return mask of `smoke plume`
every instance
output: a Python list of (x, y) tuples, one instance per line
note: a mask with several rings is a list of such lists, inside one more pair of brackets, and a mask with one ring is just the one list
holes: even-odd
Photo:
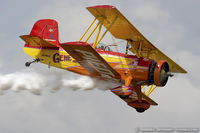
[[(11, 90), (15, 92), (20, 92), (25, 90), (30, 92), (36, 95), (41, 95), (42, 89), (48, 88), (51, 92), (56, 92), (61, 89), (64, 88), (70, 89), (75, 91), (76, 90), (91, 90), (95, 89), (106, 90), (113, 88), (111, 87), (116, 87), (116, 85), (112, 84), (102, 81), (85, 76), (69, 76), (67, 77), (63, 74), (54, 72), (53, 74), (51, 73), (41, 73), (33, 71), (29, 72), (25, 71), (20, 71), (22, 72), (18, 72), (7, 74), (3, 74), (5, 75), (0, 74), (0, 94), (2, 94), (7, 90)], [(68, 73), (67, 71), (65, 74)]]
[(33, 93), (33, 94), (40, 95), (40, 89), (45, 87), (47, 85), (47, 81), (45, 80), (44, 76), (39, 74), (35, 72), (17, 72), (15, 73), (8, 74), (2, 75), (0, 75), (0, 92), (3, 93), (3, 91), (10, 89), (16, 92), (19, 92), (23, 90), (27, 90)]

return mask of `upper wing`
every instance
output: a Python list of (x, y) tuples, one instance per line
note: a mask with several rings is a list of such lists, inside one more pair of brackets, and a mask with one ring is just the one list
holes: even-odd
[(139, 57), (141, 57), (141, 56), (145, 58), (152, 59), (156, 61), (160, 60), (164, 60), (168, 62), (170, 69), (171, 72), (180, 73), (187, 73), (187, 72), (172, 60), (158, 49), (152, 44), (124, 17), (115, 7), (107, 5), (103, 5), (105, 6), (99, 6), (87, 7), (91, 14), (100, 21), (101, 21), (102, 16), (104, 18), (104, 22), (103, 23), (104, 27), (109, 28), (109, 26), (116, 17), (117, 17), (117, 19), (109, 30), (109, 31), (114, 37), (125, 40), (129, 41), (130, 45), (131, 43), (131, 47), (130, 51), (131, 51)]
[(104, 80), (116, 82), (120, 83), (120, 75), (104, 60), (90, 45), (84, 42), (67, 42), (69, 43), (64, 43), (59, 45), (76, 60), (85, 70), (89, 72), (90, 76), (96, 77)]

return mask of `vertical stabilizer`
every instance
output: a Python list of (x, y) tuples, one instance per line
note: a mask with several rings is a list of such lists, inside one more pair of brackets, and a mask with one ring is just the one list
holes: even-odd
[(55, 20), (49, 19), (41, 19), (43, 20), (38, 20), (34, 25), (30, 33), (30, 35), (33, 35), (41, 38), (42, 39), (43, 39), (57, 46), (59, 45), (58, 34), (58, 24)]

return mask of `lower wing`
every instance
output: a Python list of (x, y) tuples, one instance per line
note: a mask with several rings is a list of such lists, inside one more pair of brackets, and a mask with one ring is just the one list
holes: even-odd
[(94, 48), (93, 48), (88, 44), (85, 42), (67, 42), (59, 45), (76, 60), (89, 74), (89, 76), (99, 78), (106, 81), (111, 81), (116, 83), (120, 83), (121, 82), (120, 78), (121, 79), (120, 75), (99, 55)]

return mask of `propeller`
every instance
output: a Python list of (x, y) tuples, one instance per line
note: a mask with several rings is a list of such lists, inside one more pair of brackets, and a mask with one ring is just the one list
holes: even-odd
[(160, 83), (162, 84), (166, 84), (168, 80), (169, 77), (173, 77), (175, 75), (170, 72), (169, 71), (169, 67), (167, 63), (164, 63), (161, 68), (160, 75)]

